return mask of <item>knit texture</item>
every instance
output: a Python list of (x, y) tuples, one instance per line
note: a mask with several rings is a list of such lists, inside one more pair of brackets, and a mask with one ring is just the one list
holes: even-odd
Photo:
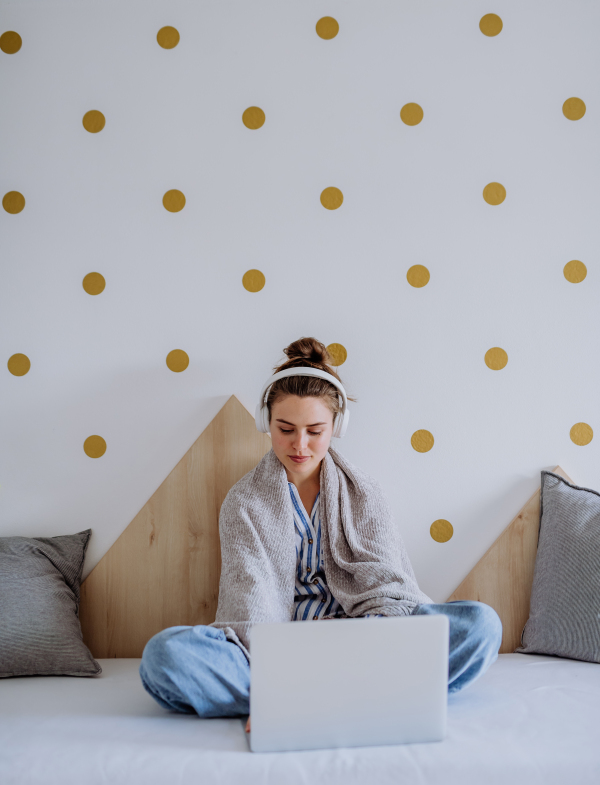
[[(272, 448), (256, 466), (231, 488), (222, 505), (219, 520), (222, 564), (216, 620), (211, 626), (223, 629), (227, 638), (238, 644), (250, 660), (250, 628), (254, 622), (290, 622), (293, 616), (296, 558), (293, 513), (285, 469)], [(324, 568), (327, 584), (349, 618), (361, 617), (368, 613), (389, 616), (408, 616), (417, 605), (434, 602), (419, 587), (400, 534), (394, 522), (391, 510), (377, 481), (352, 464), (330, 446), (320, 466), (320, 496)]]

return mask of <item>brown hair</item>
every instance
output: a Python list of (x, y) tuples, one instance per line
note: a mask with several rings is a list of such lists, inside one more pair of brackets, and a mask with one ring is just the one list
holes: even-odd
[[(334, 416), (343, 409), (338, 397), (340, 393), (334, 385), (325, 379), (317, 377), (296, 375), (277, 380), (270, 388), (266, 402), (268, 409), (270, 422), (272, 407), (277, 400), (288, 395), (323, 398)], [(274, 367), (274, 373), (291, 368), (305, 366), (322, 370), (332, 375), (341, 382), (340, 377), (332, 366), (333, 360), (325, 345), (312, 337), (303, 337), (290, 344), (284, 351), (288, 359), (282, 364)], [(347, 395), (347, 400), (357, 400)]]

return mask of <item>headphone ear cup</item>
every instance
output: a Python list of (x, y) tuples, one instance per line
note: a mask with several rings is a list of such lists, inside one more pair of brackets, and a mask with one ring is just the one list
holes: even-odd
[(263, 432), (269, 434), (270, 432), (269, 413), (269, 409), (265, 403), (262, 407), (262, 416)]
[(339, 434), (340, 428), (340, 414), (339, 412), (334, 415), (333, 423), (332, 436), (337, 438)]
[(348, 425), (350, 412), (347, 408), (343, 416), (340, 412), (336, 416), (336, 427), (333, 435), (339, 437), (337, 438), (342, 438), (345, 434)]
[(334, 418), (332, 436), (338, 438), (342, 438), (345, 434), (348, 424), (350, 411), (346, 408), (345, 412), (337, 412)]
[(333, 427), (333, 431), (332, 435), (337, 438), (340, 438), (343, 422), (342, 414), (343, 413), (339, 412), (335, 415)]

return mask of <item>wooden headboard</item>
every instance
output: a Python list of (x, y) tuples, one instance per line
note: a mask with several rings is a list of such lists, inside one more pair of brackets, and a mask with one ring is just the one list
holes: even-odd
[(259, 462), (271, 447), (270, 437), (257, 431), (253, 418), (235, 396), (231, 397), (84, 581), (81, 588), (80, 618), (84, 641), (96, 658), (141, 657), (145, 643), (155, 634), (168, 626), (206, 624), (214, 621), (217, 605), (219, 577), (221, 568), (218, 517), (221, 505), (229, 489)]
[[(232, 396), (84, 581), (81, 588), (80, 618), (84, 641), (96, 658), (141, 657), (146, 642), (159, 631), (169, 626), (207, 624), (215, 619), (220, 569), (218, 518), (220, 507), (229, 489), (271, 449), (270, 436), (257, 432), (253, 418), (236, 397)], [(495, 608), (503, 622), (504, 630), (501, 652), (511, 652), (519, 645), (521, 632), (528, 617), (539, 522), (539, 489), (447, 600), (470, 599), (485, 602)], [(553, 470), (569, 480), (559, 466)]]

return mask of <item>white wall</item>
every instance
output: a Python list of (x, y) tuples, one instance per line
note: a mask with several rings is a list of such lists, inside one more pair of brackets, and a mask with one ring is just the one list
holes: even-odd
[[(599, 115), (598, 110), (600, 5), (586, 0), (498, 1), (492, 8), (475, 0), (283, 2), (279, 0), (66, 2), (4, 2), (0, 32), (17, 31), (24, 42), (16, 54), (0, 53), (1, 194), (22, 192), (27, 206), (16, 215), (0, 209), (0, 412), (0, 535), (50, 536), (93, 528), (85, 574), (92, 569), (232, 393), (253, 413), (257, 393), (287, 344), (304, 335), (345, 345), (349, 356), (338, 372), (355, 397), (349, 434), (335, 445), (352, 461), (379, 479), (389, 496), (421, 586), (436, 601), (444, 601), (538, 486), (540, 471), (560, 464), (578, 484), (600, 490), (598, 438), (581, 447), (570, 441), (571, 425), (583, 421), (600, 433), (598, 382)], [(181, 43), (169, 51), (157, 45), (157, 31), (166, 24), (178, 28)], [(242, 274), (255, 267), (265, 273), (266, 286), (254, 294), (242, 287)], [(314, 26), (322, 16), (336, 17), (341, 29), (331, 41), (318, 37)], [(162, 196), (174, 187), (185, 193), (186, 207), (176, 214), (163, 209)], [(337, 211), (323, 208), (319, 194), (329, 185), (341, 189), (345, 200)], [(263, 108), (267, 122), (258, 130), (246, 129), (241, 115), (250, 105)], [(108, 449), (100, 459), (88, 458), (82, 444), (92, 433), (104, 437)], [(427, 267), (432, 278), (422, 289), (408, 285), (406, 271), (417, 263)], [(567, 282), (562, 269), (571, 259), (584, 262), (588, 276), (579, 284)], [(450, 520), (454, 534), (446, 543), (432, 540), (429, 527), (437, 518)], [(81, 119), (92, 108), (103, 112), (107, 123), (100, 133), (87, 133)], [(184, 349), (191, 362), (181, 374), (168, 369), (165, 358), (172, 349)], [(478, 24), (488, 11), (499, 15), (504, 27), (496, 36), (483, 35)], [(585, 101), (586, 114), (576, 122), (565, 117), (562, 104), (573, 96)], [(411, 434), (428, 429), (436, 442), (427, 454), (411, 448)], [(483, 357), (494, 346), (509, 354), (505, 369), (489, 370)], [(504, 185), (507, 199), (492, 207), (481, 195), (491, 181)], [(408, 127), (399, 112), (410, 101), (423, 107), (423, 122)], [(106, 289), (92, 297), (81, 284), (92, 270), (105, 276)], [(30, 372), (16, 377), (8, 367), (17, 352), (30, 358)]]

